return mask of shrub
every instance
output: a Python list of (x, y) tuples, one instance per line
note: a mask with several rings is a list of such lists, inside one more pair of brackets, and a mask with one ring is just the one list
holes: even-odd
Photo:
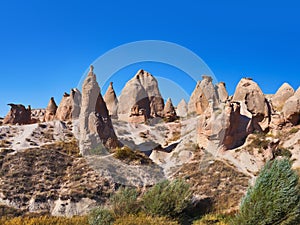
[(136, 189), (126, 187), (125, 189), (121, 187), (110, 199), (111, 208), (115, 218), (117, 218), (125, 216), (129, 214), (137, 214), (140, 209), (139, 205), (137, 200), (138, 196)]
[(181, 180), (175, 180), (171, 182), (167, 180), (157, 184), (148, 190), (144, 195), (142, 199), (142, 206), (145, 213), (149, 213), (150, 215), (165, 216), (172, 217), (176, 217), (182, 213), (184, 209), (186, 209), (191, 201), (191, 195), (190, 188), (188, 184)]
[(88, 221), (90, 225), (112, 225), (115, 219), (114, 218), (113, 214), (110, 210), (103, 208), (99, 207), (91, 211), (89, 215)]
[(242, 225), (251, 225), (255, 224), (260, 225), (270, 224), (275, 225), (277, 224), (286, 225), (300, 224), (300, 194), (298, 184), (298, 175), (292, 170), (290, 161), (285, 158), (283, 159), (278, 159), (272, 162), (267, 162), (257, 178), (254, 186), (249, 188), (240, 206), (240, 211), (233, 220), (233, 224)]
[(145, 214), (139, 214), (137, 215), (129, 215), (122, 218), (117, 219), (114, 224), (115, 225), (179, 225), (178, 222), (170, 220), (165, 217), (155, 217), (149, 216)]

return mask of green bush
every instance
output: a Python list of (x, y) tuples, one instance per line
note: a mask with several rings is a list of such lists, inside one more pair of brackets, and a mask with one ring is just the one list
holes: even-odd
[(283, 159), (278, 159), (274, 161), (266, 163), (266, 164), (258, 176), (254, 186), (249, 188), (240, 206), (240, 211), (233, 220), (231, 224), (242, 225), (292, 225), (300, 224), (300, 195), (298, 183), (298, 175), (292, 170), (290, 161), (285, 158)]
[(149, 216), (145, 214), (139, 214), (137, 215), (130, 215), (117, 219), (114, 225), (179, 225), (178, 222), (170, 220), (164, 217), (155, 217)]
[(90, 225), (111, 225), (113, 224), (115, 219), (113, 214), (110, 210), (100, 207), (91, 211), (88, 218), (88, 221)]
[(188, 184), (181, 180), (175, 180), (171, 182), (167, 180), (157, 184), (148, 190), (144, 195), (142, 199), (142, 207), (145, 213), (158, 216), (176, 217), (182, 213), (184, 209), (186, 209), (189, 204), (191, 200), (191, 195), (190, 188)]
[(129, 214), (134, 214), (138, 213), (140, 209), (139, 204), (137, 200), (138, 196), (138, 191), (137, 193), (136, 189), (125, 187), (127, 188), (120, 188), (110, 199), (111, 208), (115, 218), (117, 218), (125, 216)]

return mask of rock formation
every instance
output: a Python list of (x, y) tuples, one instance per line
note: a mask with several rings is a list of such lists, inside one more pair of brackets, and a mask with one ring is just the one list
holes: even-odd
[(27, 110), (24, 105), (18, 104), (14, 104), (10, 103), (12, 104), (8, 104), (11, 108), (7, 115), (6, 116), (3, 121), (3, 124), (12, 124), (10, 125), (18, 124), (22, 125), (26, 124), (30, 124), (32, 122), (31, 119), (31, 108), (32, 107), (28, 106)]
[(218, 95), (219, 98), (221, 102), (225, 102), (228, 98), (228, 96), (229, 98), (228, 93), (226, 89), (226, 86), (224, 82), (221, 82), (217, 84), (216, 87)]
[(104, 96), (105, 97), (103, 97), (110, 115), (112, 117), (117, 117), (118, 100), (113, 87), (113, 83), (111, 82)]
[(228, 103), (224, 104), (220, 104), (220, 109), (214, 110), (211, 103), (203, 115), (200, 116), (197, 126), (197, 142), (200, 147), (209, 148), (209, 142), (212, 141), (216, 142), (214, 147), (222, 146), (226, 149), (232, 149), (242, 145), (246, 138), (249, 133), (247, 129), (250, 119), (244, 116), (240, 113), (241, 108), (239, 103)]
[(113, 128), (106, 105), (100, 93), (100, 88), (97, 82), (96, 77), (93, 71), (93, 66), (91, 66), (88, 75), (85, 80), (82, 87), (82, 103), (80, 115), (79, 119), (80, 139), (80, 151), (82, 155), (91, 154), (91, 150), (98, 148), (102, 148), (105, 146), (111, 148), (118, 146), (118, 142), (115, 134)]
[(275, 94), (271, 99), (272, 105), (275, 110), (280, 111), (281, 111), (286, 101), (292, 96), (293, 96), (295, 91), (294, 90), (288, 83), (284, 83), (278, 90)]
[(54, 120), (55, 118), (56, 113), (57, 109), (58, 108), (54, 99), (54, 97), (51, 97), (51, 98), (46, 109), (46, 112), (44, 117), (44, 121), (46, 121), (46, 122)]
[(218, 95), (214, 86), (212, 82), (212, 78), (208, 76), (202, 76), (202, 81), (197, 83), (196, 87), (191, 96), (188, 105), (188, 113), (191, 114), (195, 113), (200, 115), (204, 113), (207, 108), (209, 104), (209, 102), (213, 102), (213, 107), (214, 107), (218, 106), (219, 102), (219, 100)]
[(286, 122), (288, 122), (292, 124), (292, 125), (296, 125), (299, 124), (300, 120), (300, 87), (299, 87), (292, 97), (290, 97), (285, 103), (282, 111)]
[(80, 113), (81, 99), (81, 94), (79, 90), (77, 89), (72, 89), (71, 92), (71, 94), (65, 93), (63, 96), (62, 100), (57, 109), (55, 118), (62, 121), (66, 121), (76, 119), (78, 118)]
[(165, 118), (167, 122), (172, 122), (176, 120), (177, 118), (176, 112), (174, 107), (170, 98), (169, 97), (165, 105), (164, 110), (164, 118)]
[(133, 108), (137, 111), (144, 111), (147, 118), (156, 117), (163, 117), (164, 102), (161, 96), (158, 86), (157, 80), (149, 73), (143, 70), (139, 70), (135, 76), (131, 80), (127, 82), (119, 97), (118, 114), (118, 118), (121, 120), (129, 121), (131, 117), (135, 116), (131, 113)]
[(185, 100), (183, 99), (182, 99), (177, 106), (176, 111), (177, 116), (182, 117), (186, 117), (188, 112), (188, 106)]
[[(266, 99), (262, 91), (258, 85), (252, 79), (248, 78), (243, 78), (238, 84), (234, 93), (232, 101), (241, 103), (242, 111), (247, 111), (251, 113), (251, 122), (248, 128), (250, 133), (254, 131), (254, 130), (261, 131), (267, 128), (270, 122), (270, 118), (271, 110), (269, 104)], [(243, 109), (244, 106), (247, 109)]]
[(32, 123), (44, 122), (44, 118), (46, 113), (46, 109), (31, 109), (31, 119)]

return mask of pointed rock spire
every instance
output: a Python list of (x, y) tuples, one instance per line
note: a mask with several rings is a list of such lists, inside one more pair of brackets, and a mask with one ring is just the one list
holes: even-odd
[(46, 109), (45, 115), (44, 117), (44, 121), (46, 122), (51, 121), (55, 119), (56, 112), (58, 107), (54, 99), (54, 97), (51, 97), (51, 98)]
[(186, 117), (188, 112), (188, 106), (185, 100), (183, 99), (182, 99), (177, 106), (176, 112), (177, 116), (182, 117)]
[(110, 117), (117, 117), (118, 100), (113, 87), (113, 82), (110, 82), (110, 84), (104, 96), (104, 100), (108, 109)]
[(126, 84), (120, 95), (118, 107), (118, 118), (121, 120), (130, 121), (131, 113), (133, 108), (138, 111), (143, 111), (147, 118), (154, 117), (163, 117), (164, 102), (162, 98), (158, 87), (158, 83), (156, 79), (149, 73), (143, 70), (139, 70), (135, 76), (129, 81)]
[(188, 105), (188, 113), (192, 113), (203, 114), (206, 109), (208, 108), (210, 100), (213, 104), (213, 106), (217, 106), (219, 104), (219, 100), (218, 95), (214, 86), (212, 82), (212, 78), (209, 76), (203, 75), (202, 78), (201, 83), (199, 80), (190, 98)]
[(80, 139), (79, 143), (80, 147), (81, 154), (84, 155), (91, 154), (91, 150), (101, 145), (110, 148), (114, 148), (118, 146), (118, 141), (114, 131), (110, 117), (108, 115), (108, 111), (105, 103), (100, 92), (100, 88), (96, 79), (96, 76), (93, 72), (93, 68), (91, 65), (90, 71), (83, 83), (82, 90), (82, 103), (80, 115), (79, 119)]
[(223, 82), (221, 82), (216, 85), (218, 95), (221, 102), (225, 102), (228, 98), (228, 93), (226, 89), (226, 84)]
[(288, 122), (294, 125), (298, 125), (300, 122), (300, 87), (299, 87), (294, 94), (294, 95), (289, 98), (285, 103), (282, 111), (286, 122)]
[(177, 115), (175, 109), (171, 100), (171, 98), (168, 98), (168, 99), (165, 105), (164, 110), (164, 117), (168, 122), (172, 122), (177, 119)]
[(271, 100), (273, 108), (276, 110), (281, 111), (286, 101), (292, 96), (293, 96), (295, 91), (294, 90), (288, 83), (284, 83), (277, 91), (274, 96), (273, 96)]

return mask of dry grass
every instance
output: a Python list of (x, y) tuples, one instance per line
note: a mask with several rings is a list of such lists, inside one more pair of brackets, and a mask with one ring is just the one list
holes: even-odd
[(153, 164), (152, 160), (147, 156), (143, 153), (137, 150), (135, 151), (126, 146), (125, 146), (121, 148), (118, 148), (115, 150), (114, 157), (122, 161), (127, 164), (136, 165), (148, 165)]
[(55, 225), (88, 225), (88, 221), (87, 217), (80, 216), (72, 217), (73, 218), (59, 217), (42, 216), (40, 217), (22, 217), (8, 218), (2, 217), (4, 218), (0, 218), (0, 224), (3, 225)]

